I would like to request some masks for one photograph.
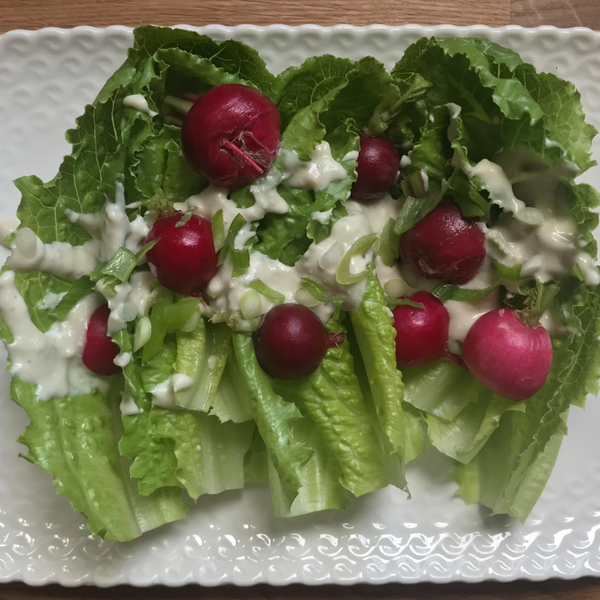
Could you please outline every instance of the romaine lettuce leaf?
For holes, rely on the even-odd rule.
[[[286,402],[274,391],[271,380],[260,367],[255,355],[252,338],[233,331],[233,344],[240,372],[248,390],[251,402],[254,420],[266,446],[270,460],[276,470],[288,505],[296,498],[303,482],[303,468],[313,453],[312,448],[304,443],[294,432],[295,423],[302,418],[302,414],[294,404]]]
[[[244,467],[245,456],[252,441],[255,427],[252,421],[239,424],[230,422],[222,423],[216,418],[199,412],[166,410],[154,406],[150,414],[150,430],[156,439],[170,442],[177,461],[176,476],[193,500],[204,494],[216,494],[226,490],[243,488],[245,482]]]
[[[201,317],[196,328],[190,332],[177,331],[176,336],[176,361],[173,369],[178,373],[191,377],[194,381],[194,385],[187,389],[176,392],[175,396],[178,406],[208,413],[217,392],[229,355],[232,351],[231,342],[231,335],[227,326],[223,324],[213,325]]]
[[[166,380],[172,372],[175,359],[175,352],[172,344],[166,346],[142,368],[141,359],[133,353],[129,363],[123,369],[125,383],[123,398],[132,398],[140,412],[122,416],[124,432],[119,444],[121,454],[131,459],[131,477],[139,480],[140,494],[147,495],[162,487],[182,486],[176,475],[177,463],[171,444],[154,436],[151,430],[151,413],[155,409],[150,392],[157,384]],[[122,351],[132,353],[132,335],[124,329],[112,336]]]
[[[216,41],[207,36],[183,29],[173,29],[169,27],[160,27],[148,25],[143,25],[134,30],[134,46],[129,52],[129,60],[140,61],[153,55],[160,50],[171,48],[202,58],[207,59],[216,67],[226,72],[236,76],[265,93],[269,94],[275,78],[267,69],[265,63],[256,50],[247,45],[232,40]]]
[[[232,352],[229,356],[215,396],[211,405],[210,414],[218,417],[221,422],[232,421],[235,423],[241,423],[247,421],[252,420],[252,410],[250,397],[240,372],[235,355]]]
[[[120,456],[117,448],[122,429],[119,408],[119,392],[114,389],[108,397],[97,393],[43,402],[36,397],[34,385],[25,383],[14,377],[11,386],[11,396],[28,414],[30,423],[20,440],[28,449],[27,459],[52,475],[58,494],[69,497],[73,508],[87,518],[90,531],[109,540],[127,541],[168,522],[184,518],[188,508],[181,502],[181,489],[173,487],[163,487],[148,495],[140,495],[137,490],[137,483],[129,477],[130,461]]]
[[[149,208],[155,208],[163,202],[167,206],[177,202],[182,202],[192,195],[200,192],[206,185],[202,178],[193,170],[182,153],[180,139],[181,132],[179,128],[166,124],[158,133],[145,139],[139,151],[135,153],[135,161],[130,170],[131,177],[126,180],[126,187],[128,202],[141,202]]]
[[[303,444],[312,449],[312,454],[308,461],[303,465],[300,475],[301,479],[301,486],[291,505],[282,485],[278,471],[274,466],[273,461],[269,459],[267,466],[271,495],[275,512],[278,517],[288,517],[301,515],[329,509],[344,510],[350,501],[340,482],[342,475],[339,464],[328,448],[323,438],[313,423],[305,417],[294,424],[294,433]]]
[[[444,454],[461,462],[468,463],[478,452],[498,426],[501,418],[507,411],[524,411],[524,404],[512,402],[494,395],[481,384],[468,372],[451,361],[444,359],[422,367],[402,369],[404,384],[404,401],[422,412],[427,428],[428,438],[432,445]]]
[[[384,293],[375,274],[371,271],[368,276],[366,290],[360,307],[350,315],[354,332],[366,371],[378,420],[389,448],[404,463],[404,449],[405,439],[402,403],[404,386],[401,373],[396,367],[395,348],[396,333],[393,325],[391,312],[387,306]]]
[[[283,215],[268,214],[260,223],[257,234],[259,241],[255,249],[273,258],[280,260],[286,264],[293,265],[306,251],[312,240],[320,241],[328,235],[334,222],[347,213],[342,204],[349,196],[352,184],[356,178],[356,159],[341,162],[347,173],[347,177],[332,182],[325,190],[314,192],[280,185],[278,191],[289,206],[289,212]],[[333,158],[340,162],[349,151],[359,151],[359,136],[351,122],[337,127],[328,138]],[[313,212],[323,212],[334,209],[328,224],[317,224],[312,218]]]
[[[323,452],[329,452],[337,461],[340,473],[339,482],[357,497],[390,484],[385,453],[364,403],[358,379],[354,371],[354,360],[349,350],[349,344],[346,340],[342,345],[330,348],[318,369],[310,376],[290,382],[274,381],[274,388],[284,398],[295,403],[310,419],[322,437]],[[343,330],[336,319],[332,318],[328,324],[328,330],[336,333]],[[315,462],[322,460],[316,457]]]

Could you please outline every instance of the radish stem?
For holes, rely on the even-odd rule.
[[[183,99],[172,96],[167,96],[164,101],[167,106],[184,115],[186,115],[193,106],[193,102],[188,101]]]

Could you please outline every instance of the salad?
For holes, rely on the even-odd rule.
[[[255,50],[235,41],[219,42],[190,31],[142,25],[127,58],[66,136],[73,148],[50,183],[33,176],[18,178],[20,226],[3,241],[12,250],[0,275],[0,333],[8,352],[12,398],[31,420],[20,440],[28,449],[25,458],[51,474],[56,487],[87,520],[91,533],[122,542],[185,516],[191,500],[256,483],[269,485],[275,514],[284,517],[347,507],[352,499],[393,484],[408,493],[405,466],[431,447],[453,459],[459,496],[524,522],[547,483],[565,433],[568,410],[599,390],[600,274],[595,264],[598,192],[574,178],[593,165],[589,152],[595,129],[586,123],[577,89],[554,75],[539,73],[512,51],[484,39],[422,39],[410,46],[391,72],[371,56],[358,61],[318,55],[274,77]]]

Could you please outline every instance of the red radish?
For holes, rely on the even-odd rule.
[[[398,152],[392,142],[387,138],[370,136],[360,133],[360,150],[357,163],[357,179],[352,186],[351,198],[361,201],[373,201],[386,193],[395,182],[400,168]]]
[[[486,256],[485,237],[477,219],[467,219],[463,217],[457,205],[452,202],[443,202],[411,229],[402,235],[400,245],[406,261],[417,271],[427,278],[441,279],[451,284],[464,284],[471,280],[478,272]]]
[[[427,292],[419,292],[408,298],[414,302],[421,303],[424,308],[417,308],[407,305],[400,305],[393,310],[394,326],[396,330],[396,358],[399,365],[412,367],[421,366],[447,356],[446,348],[449,332],[449,314],[443,303],[431,294]]]
[[[517,310],[510,308],[499,308],[482,315],[470,329],[463,344],[463,357],[468,369],[481,383],[500,396],[517,401],[529,398],[541,389],[549,374],[553,354],[550,336],[544,327],[538,323],[532,326],[527,325],[520,319]]]
[[[107,335],[107,324],[110,313],[108,305],[102,305],[92,313],[87,326],[85,342],[82,355],[82,362],[88,369],[97,375],[105,376],[117,374],[122,369],[113,363],[114,359],[120,352],[119,346]]]
[[[183,215],[180,211],[158,218],[147,235],[146,244],[158,238],[158,243],[148,252],[147,259],[160,284],[173,292],[194,297],[201,295],[203,286],[217,273],[217,254],[215,250],[211,225],[209,221],[197,215],[192,215],[188,222],[178,227]]]
[[[270,98],[252,88],[238,84],[224,84],[212,88],[196,101],[185,117],[182,128],[182,145],[184,154],[194,169],[213,185],[228,188],[238,187],[252,182],[267,172],[276,156],[280,140],[280,114]]]
[[[275,378],[289,380],[297,379],[311,374],[318,368],[328,349],[333,346],[342,344],[345,338],[344,333],[334,334],[329,333],[315,314],[306,307],[298,304],[281,304],[271,309],[265,316],[254,337],[254,347],[259,364],[266,373]]]

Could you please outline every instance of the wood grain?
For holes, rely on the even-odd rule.
[[[512,0],[511,15],[511,22],[530,27],[542,25],[554,25],[560,27],[572,27],[583,26],[595,29],[600,29],[600,2],[596,0]]]
[[[564,27],[583,26],[600,29],[600,0],[303,0],[302,4],[288,0],[80,0],[0,0],[0,32],[16,28],[31,29],[47,26],[71,27],[82,24],[98,26],[113,24],[135,25],[148,22],[166,25],[180,23],[199,25],[214,23],[229,25],[248,23],[263,25],[271,23],[332,25],[340,22],[358,25],[381,23],[392,25],[415,22],[426,24],[448,23],[466,25],[478,23],[497,26],[513,23],[529,26],[546,24]],[[272,588],[264,585],[248,588],[224,587],[205,589],[194,586],[174,589],[164,588],[137,589],[124,586],[106,589],[88,587],[69,589],[53,586],[42,588],[30,588],[22,584],[8,584],[0,587],[0,600],[52,600],[61,599],[98,600],[108,598],[116,600],[146,600],[168,598],[187,600],[202,598],[213,600],[307,600],[328,600],[334,596],[345,600],[384,599],[423,600],[427,599],[462,600],[600,600],[600,582],[590,578],[572,582],[553,580],[540,583],[531,582],[430,585],[398,585],[307,588],[295,585],[283,588]]]
[[[320,0],[302,0],[301,7],[296,0],[173,0],[169,2],[162,0],[106,0],[95,2],[91,0],[0,0],[0,31],[18,28],[31,29],[47,26],[70,27],[81,24],[103,26],[111,24],[136,25],[143,23],[170,25],[180,23],[199,25],[214,23],[229,25],[248,23],[262,25],[274,23],[290,24],[313,23],[325,26],[340,23],[363,25],[370,23],[398,24],[416,22],[427,24],[449,23],[461,25],[480,23],[495,26],[508,24],[510,20],[510,0]]]

